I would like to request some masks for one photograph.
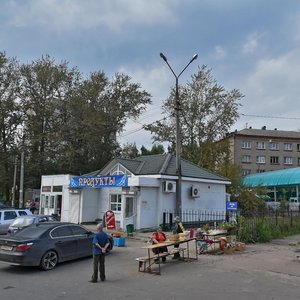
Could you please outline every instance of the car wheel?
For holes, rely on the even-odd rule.
[[[109,237],[109,245],[107,249],[107,252],[109,252],[113,249],[114,243],[113,238],[111,237]]]
[[[58,256],[56,252],[52,250],[46,252],[43,256],[41,260],[40,267],[45,271],[53,269],[57,264],[58,262]]]

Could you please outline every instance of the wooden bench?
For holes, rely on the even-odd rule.
[[[152,266],[155,262],[155,260],[172,255],[173,255],[176,253],[181,253],[181,254],[184,259],[184,253],[186,249],[187,248],[179,248],[175,249],[170,250],[172,251],[156,254],[153,253],[149,258],[149,256],[139,257],[135,259],[138,263],[138,271],[140,272],[144,272],[151,271],[151,264]],[[148,267],[147,265],[148,263]]]

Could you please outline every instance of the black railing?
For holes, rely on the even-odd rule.
[[[183,210],[181,216],[181,221],[185,228],[194,227],[192,228],[202,227],[207,224],[211,227],[216,227],[225,222],[226,220],[226,212],[222,211],[207,211]],[[175,227],[174,221],[175,215],[173,211],[163,211],[163,221],[162,225],[165,230],[170,230]]]

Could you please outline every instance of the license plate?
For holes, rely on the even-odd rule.
[[[2,245],[1,248],[1,250],[12,251],[13,247],[12,246]]]

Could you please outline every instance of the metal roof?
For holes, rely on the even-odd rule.
[[[274,129],[275,130],[262,129],[246,128],[239,131],[232,132],[228,135],[231,136],[247,136],[258,137],[275,138],[279,138],[296,139],[300,139],[300,132],[298,131],[286,131]]]
[[[298,168],[292,168],[261,173],[253,174],[245,176],[244,180],[243,181],[244,185],[252,187],[256,187],[261,186],[266,187],[287,186],[291,186],[300,185],[300,167],[296,167]]]
[[[169,154],[164,154],[160,155],[152,155],[142,156],[132,159],[116,158],[109,162],[103,169],[90,173],[89,175],[101,174],[105,174],[107,170],[118,163],[122,165],[129,171],[133,174],[137,176],[142,175],[163,175],[176,176],[176,156]],[[230,179],[218,175],[210,171],[200,167],[186,160],[182,159],[181,160],[182,177],[186,177],[197,178],[220,181],[230,182]]]

